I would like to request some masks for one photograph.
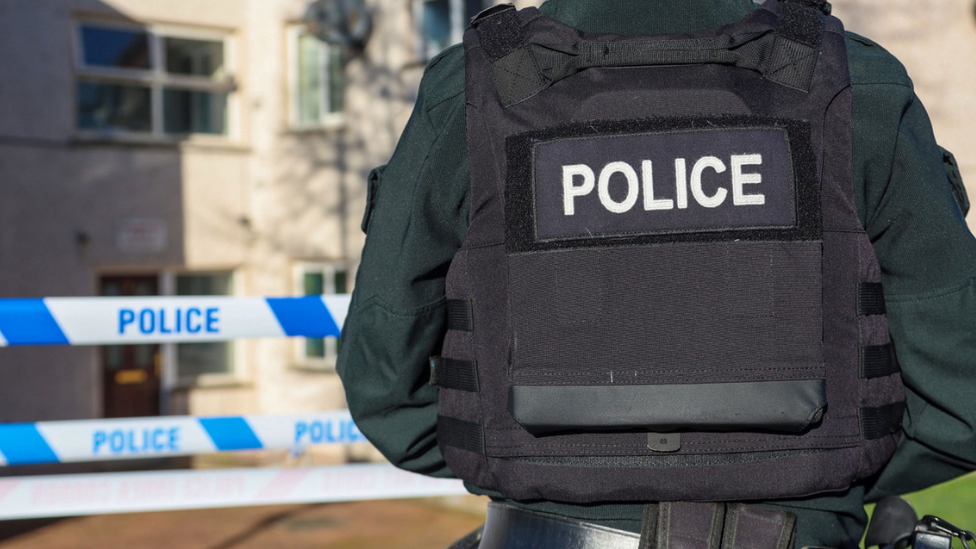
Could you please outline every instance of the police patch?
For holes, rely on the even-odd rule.
[[[728,116],[710,121],[695,119],[639,121],[588,126],[589,134],[579,126],[518,136],[509,142],[508,211],[522,219],[509,218],[518,233],[513,251],[572,245],[606,245],[606,239],[724,240],[738,238],[787,240],[819,237],[819,203],[814,166],[798,167],[806,156],[801,122]]]

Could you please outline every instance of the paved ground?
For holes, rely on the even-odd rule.
[[[96,516],[56,520],[0,522],[0,549],[278,549],[441,549],[482,524],[485,500],[472,497],[459,499],[394,500],[297,506],[277,506]]]

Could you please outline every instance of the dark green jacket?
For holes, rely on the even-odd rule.
[[[877,479],[841,494],[777,503],[798,514],[798,545],[840,546],[860,537],[865,524],[863,501],[918,490],[976,469],[976,356],[976,244],[965,223],[926,114],[902,65],[878,45],[849,33],[847,44],[853,87],[853,168],[858,212],[877,253],[882,270],[891,336],[902,368],[908,396],[903,439],[894,457]],[[345,386],[348,405],[361,431],[398,467],[434,476],[451,476],[436,442],[437,389],[428,385],[430,356],[438,354],[445,330],[444,281],[449,265],[467,233],[469,205],[469,169],[466,150],[463,50],[454,46],[428,63],[414,112],[389,163],[371,173],[369,206],[364,221],[367,237],[337,367]],[[584,31],[647,34],[693,32],[734,22],[754,8],[752,0],[550,0],[542,6],[543,13]],[[528,506],[638,532],[641,506],[630,504],[574,506],[540,502]]]

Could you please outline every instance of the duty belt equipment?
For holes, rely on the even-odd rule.
[[[450,549],[511,549],[529,547],[536,549],[792,549],[795,516],[789,513],[743,504],[700,503],[664,503],[647,506],[644,531],[639,534],[618,530],[545,513],[534,512],[490,502],[484,527],[454,544]]]

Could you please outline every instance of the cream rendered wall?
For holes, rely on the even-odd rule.
[[[364,239],[359,226],[365,206],[366,176],[371,168],[388,160],[412,107],[422,65],[415,58],[409,2],[394,0],[367,2],[373,17],[373,34],[364,52],[352,58],[346,68],[345,116],[342,125],[311,130],[292,130],[290,123],[291,94],[288,70],[288,27],[300,21],[308,3],[304,0],[254,1],[249,2],[245,48],[250,52],[248,59],[250,115],[247,123],[251,133],[250,194],[253,240],[248,261],[247,293],[254,295],[298,294],[302,289],[295,287],[296,269],[301,261],[328,261],[348,264],[352,279]],[[334,372],[299,368],[294,341],[262,340],[249,343],[257,412],[291,412],[345,407],[342,385]],[[194,401],[198,410],[203,404],[202,397]]]

